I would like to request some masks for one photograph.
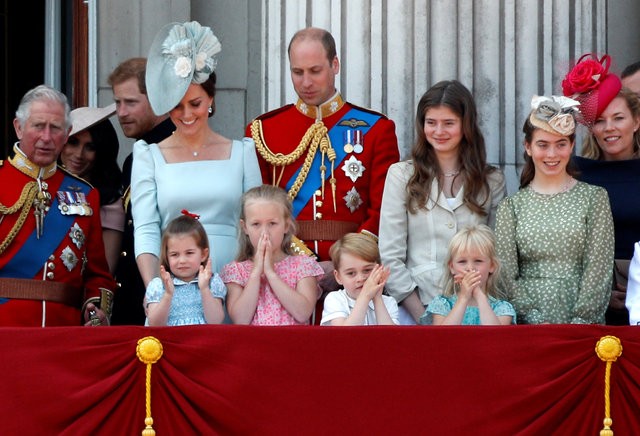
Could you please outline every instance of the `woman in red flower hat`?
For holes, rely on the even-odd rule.
[[[582,157],[575,157],[574,160],[580,172],[580,180],[603,187],[608,191],[615,227],[615,252],[614,277],[612,295],[606,317],[607,324],[616,325],[625,325],[629,323],[628,313],[625,307],[626,283],[629,261],[633,255],[634,243],[640,240],[640,228],[637,224],[640,220],[640,144],[640,100],[634,92],[623,87],[617,75],[609,72],[611,58],[606,54],[599,59],[593,54],[587,54],[581,57],[562,82],[563,94],[581,102],[579,121],[589,129],[582,145]]]

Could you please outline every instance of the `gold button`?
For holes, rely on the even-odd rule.
[[[55,264],[52,262],[48,262],[47,264],[47,268],[52,269],[56,268],[55,267]]]
[[[322,192],[320,191],[322,190],[316,190],[314,194],[314,195],[319,196],[320,196]]]
[[[315,214],[316,219],[322,219],[322,213],[319,212]]]
[[[321,200],[319,200],[315,202],[316,207],[322,207],[323,203]]]
[[[127,252],[126,251],[122,251],[120,254],[121,257],[125,257],[127,256]]]
[[[134,223],[133,222],[130,218],[128,221],[128,225],[130,226]]]
[[[55,256],[53,254],[49,256],[48,260],[52,261],[55,260]]]
[[[47,278],[51,280],[53,280],[54,276],[53,272],[48,272],[46,275]]]

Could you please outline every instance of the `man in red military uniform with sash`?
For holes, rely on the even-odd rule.
[[[19,141],[14,147],[15,155],[6,161],[0,161],[0,287],[0,326],[13,326],[108,325],[115,283],[109,272],[105,256],[99,211],[99,193],[91,185],[57,167],[56,160],[66,141],[70,128],[69,108],[66,97],[55,89],[40,85],[25,94],[16,113],[14,125]]]
[[[247,127],[247,135],[255,140],[264,183],[277,185],[288,191],[293,203],[298,229],[296,234],[299,239],[297,249],[317,256],[326,271],[323,287],[327,290],[327,278],[333,275],[328,256],[329,247],[347,232],[362,232],[377,239],[381,201],[386,174],[389,166],[400,159],[394,123],[382,114],[345,102],[335,87],[335,79],[340,67],[334,39],[325,29],[307,28],[296,32],[288,47],[292,82],[299,98],[296,104],[291,104],[260,116]]]

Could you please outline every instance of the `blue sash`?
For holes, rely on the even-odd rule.
[[[347,154],[344,150],[343,143],[344,131],[348,129],[352,129],[356,128],[362,132],[363,138],[368,131],[381,117],[381,115],[361,110],[356,108],[352,108],[328,131],[328,135],[331,142],[332,146],[336,153],[336,159],[334,165],[334,171],[339,170],[339,164],[343,161]],[[293,214],[295,218],[309,201],[312,197],[315,191],[321,187],[322,183],[320,170],[321,162],[321,153],[317,151],[306,179],[293,202]],[[301,170],[301,166],[293,175],[287,183],[286,190],[289,191]],[[325,175],[325,181],[331,177],[331,170],[328,168]],[[355,126],[349,123],[350,120],[358,121]],[[329,161],[325,156],[325,163],[328,167]],[[366,148],[366,141],[364,145]]]
[[[63,215],[58,208],[59,201],[55,193],[51,196],[54,197],[49,211],[45,216],[43,226],[43,233],[38,240],[35,228],[31,234],[19,250],[0,271],[0,277],[21,278],[34,278],[35,274],[43,267],[48,258],[56,249],[68,234],[76,217],[72,215]],[[72,184],[87,196],[91,188],[87,185],[65,175],[60,187]],[[93,214],[99,212],[94,210]]]

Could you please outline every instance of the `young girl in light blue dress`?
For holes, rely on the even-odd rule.
[[[160,276],[152,279],[147,287],[145,298],[147,313],[146,326],[170,326],[200,324],[220,324],[224,319],[223,301],[226,295],[226,289],[218,274],[212,272],[207,233],[198,220],[198,216],[183,210],[183,215],[171,221],[163,233],[161,245]]]
[[[428,305],[426,310],[420,320],[421,324],[448,325],[506,325],[515,323],[515,309],[509,302],[499,299],[497,284],[500,271],[500,264],[496,254],[494,234],[487,225],[478,225],[461,229],[450,241],[447,259],[445,265],[448,272],[444,277],[443,294],[434,298]]]

